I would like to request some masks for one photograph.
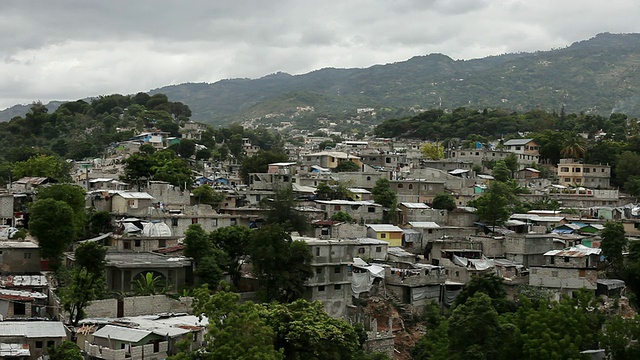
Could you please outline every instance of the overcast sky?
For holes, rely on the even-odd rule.
[[[456,59],[468,59],[511,52],[545,50],[567,46],[576,41],[588,39],[602,32],[621,33],[640,32],[640,0],[321,0],[311,1],[277,0],[233,1],[211,0],[111,0],[101,1],[73,0],[0,0],[0,109],[19,103],[30,103],[34,101],[67,100],[116,93],[128,94],[168,85],[189,82],[213,82],[226,78],[248,77],[255,78],[279,71],[300,74],[324,67],[363,67],[405,60],[416,55],[441,53]]]

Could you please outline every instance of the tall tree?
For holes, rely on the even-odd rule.
[[[449,335],[449,348],[452,355],[452,359],[485,359],[489,360],[499,358],[497,357],[501,341],[501,327],[498,313],[492,306],[491,298],[486,294],[482,292],[477,292],[464,303],[456,308],[449,319],[448,337]]]
[[[205,315],[210,319],[205,336],[206,340],[206,345],[196,353],[183,353],[171,358],[173,360],[181,360],[194,359],[196,355],[200,358],[226,360],[246,359],[251,360],[283,360],[282,352],[275,349],[274,344],[275,332],[261,315],[264,310],[261,306],[248,301],[240,304],[240,298],[238,294],[225,291],[219,291],[211,295],[208,289],[202,287],[194,291],[194,312]]]
[[[331,318],[325,311],[322,303],[317,301],[312,303],[305,300],[297,300],[290,304],[281,304],[273,303],[268,306],[264,316],[268,325],[275,330],[275,349],[283,351],[285,358],[298,360],[307,359],[347,359],[354,359],[362,345],[359,341],[360,335],[356,329],[344,320]]]
[[[71,164],[58,157],[51,155],[36,155],[25,161],[15,162],[13,169],[13,174],[15,179],[28,176],[37,177],[48,177],[60,182],[66,182],[71,180],[70,172],[71,168]]]
[[[372,190],[373,198],[375,202],[381,205],[387,209],[384,213],[383,221],[395,223],[397,219],[397,212],[396,208],[397,204],[397,196],[396,192],[391,189],[390,183],[388,179],[383,177],[377,180]]]
[[[76,240],[76,230],[69,224],[73,224],[74,214],[72,208],[65,202],[52,199],[43,199],[32,203],[29,209],[30,216],[28,223],[29,232],[37,238],[40,249],[41,256],[50,260],[50,265],[54,270],[60,267],[60,259],[66,247]]]
[[[213,244],[221,249],[227,254],[229,260],[224,269],[228,272],[234,286],[238,287],[241,276],[241,267],[247,258],[250,244],[251,246],[252,231],[244,226],[234,225],[236,226],[223,227],[212,231],[209,236]]]
[[[303,295],[305,281],[313,275],[310,264],[311,260],[311,254],[305,242],[301,241],[293,241],[287,232],[280,225],[269,225],[253,231],[250,248],[250,258],[254,273],[257,278],[261,288],[262,299],[267,302],[272,301],[290,302],[299,298]]]
[[[85,197],[86,193],[81,187],[69,184],[55,184],[50,186],[39,188],[37,194],[37,199],[52,199],[64,202],[70,206],[73,211],[73,219],[72,223],[76,233],[76,237],[81,237],[84,233],[87,222]]]
[[[306,216],[299,212],[295,209],[296,203],[295,195],[291,187],[285,187],[275,191],[272,197],[261,202],[261,206],[268,209],[266,221],[267,224],[276,224],[282,227],[286,232],[296,231],[301,234],[304,234],[309,228],[309,224]]]
[[[493,227],[503,224],[509,217],[511,213],[509,206],[511,204],[515,201],[512,190],[508,184],[494,180],[491,184],[488,190],[480,196],[468,203],[469,205],[475,207],[480,220]]]
[[[435,209],[444,209],[448,211],[452,211],[456,208],[456,204],[455,200],[452,195],[444,193],[440,193],[442,194],[437,194],[434,198],[432,203],[432,207]]]
[[[59,288],[61,301],[63,307],[69,316],[69,323],[76,325],[84,316],[84,310],[91,301],[98,299],[105,289],[105,259],[107,248],[95,242],[87,242],[79,246],[75,252],[75,258],[76,262],[75,267],[71,269],[69,277],[63,281],[64,285]]]
[[[624,266],[624,258],[623,253],[626,249],[627,241],[625,230],[623,224],[618,222],[610,221],[606,223],[601,235],[602,239],[600,247],[602,249],[602,253],[609,263],[615,274],[620,275]]]

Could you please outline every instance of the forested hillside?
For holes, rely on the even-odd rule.
[[[327,68],[296,76],[281,72],[256,79],[229,79],[211,83],[188,83],[151,90],[150,94],[162,93],[189,106],[193,112],[193,119],[214,124],[224,124],[271,114],[291,115],[297,107],[313,106],[317,115],[337,115],[354,112],[356,108],[372,107],[377,110],[378,119],[386,119],[409,114],[409,109],[415,107],[426,109],[452,109],[463,106],[478,109],[499,107],[511,110],[524,111],[535,109],[559,111],[564,106],[567,112],[590,112],[602,115],[621,112],[634,116],[640,115],[640,71],[640,34],[611,34],[605,33],[588,40],[575,43],[566,48],[532,53],[509,54],[472,60],[454,60],[445,55],[435,54],[414,57],[406,61],[360,69]],[[23,106],[0,111],[0,120],[8,120],[14,116],[24,114],[27,109]]]

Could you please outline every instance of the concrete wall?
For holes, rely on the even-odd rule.
[[[150,296],[143,296],[127,297],[123,299],[124,307],[124,312],[123,316],[136,316],[163,313],[176,313],[183,312],[192,314],[192,302],[193,298],[189,297],[180,297],[179,301],[165,295],[152,295]],[[88,317],[117,317],[118,299],[105,299],[93,301],[85,310]]]
[[[38,247],[33,247],[33,243],[25,242],[25,244],[30,244],[31,247],[14,247],[3,247],[0,241],[0,273],[7,274],[33,274],[40,273],[41,269],[41,260]],[[17,243],[12,241],[12,245]]]
[[[597,286],[597,269],[578,269],[568,268],[546,267],[531,267],[529,278],[529,285],[546,287],[551,288],[572,289],[577,290],[583,288],[595,290]]]

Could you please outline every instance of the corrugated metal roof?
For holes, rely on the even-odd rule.
[[[366,226],[377,232],[402,232],[403,230],[399,227],[394,225],[388,224],[366,224]]]
[[[603,251],[599,248],[591,248],[581,245],[576,245],[576,246],[560,250],[555,250],[547,251],[543,256],[574,257],[583,257],[591,255],[599,255]]]
[[[102,328],[94,333],[93,336],[96,337],[108,339],[119,340],[125,342],[136,343],[140,341],[153,332],[146,330],[133,329],[125,327],[111,325],[107,325]]]
[[[11,357],[27,357],[31,356],[28,344],[10,343],[0,343],[0,358]]]
[[[429,209],[431,208],[427,205],[423,203],[418,203],[404,202],[400,203],[400,204],[408,208],[413,209]]]
[[[153,199],[153,196],[145,192],[120,192],[116,194],[126,199]]]
[[[410,225],[414,228],[424,228],[429,229],[440,228],[440,226],[435,222],[409,222],[409,226]]]
[[[534,140],[530,138],[526,138],[524,139],[511,139],[505,142],[504,145],[506,146],[510,146],[525,145],[530,142]]]
[[[45,337],[54,338],[66,338],[66,332],[64,326],[61,322],[51,321],[6,321],[4,322],[0,322],[0,337],[16,337],[39,338]]]

